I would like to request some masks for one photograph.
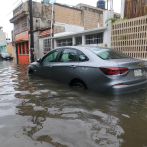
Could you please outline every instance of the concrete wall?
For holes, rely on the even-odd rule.
[[[63,23],[74,25],[80,26],[82,25],[81,18],[81,10],[79,9],[69,7],[62,5],[56,3],[54,6],[54,22],[58,22]]]
[[[105,23],[108,18],[113,18],[114,16],[114,11],[112,8],[111,11],[104,11],[103,14],[103,22],[104,26],[107,26],[107,29],[104,33],[104,38],[103,42],[104,46],[111,48],[111,36],[112,26],[112,22],[110,21],[109,20],[107,24],[105,24]]]
[[[10,43],[8,44],[7,45],[7,52],[11,54],[12,56],[12,44]]]
[[[146,47],[147,41],[147,16],[141,16],[143,17],[139,17],[122,21],[118,21],[113,24],[112,34],[111,39],[111,43],[112,47],[127,54],[132,57],[137,58],[146,59],[147,57],[147,45]],[[127,35],[126,36],[125,38],[121,37],[118,41],[116,41],[116,37],[121,36],[123,35]]]
[[[15,60],[16,58],[16,46],[14,44],[12,47],[12,55]]]
[[[51,22],[52,8],[52,4],[48,3],[43,3],[43,2],[41,3],[37,2],[33,2],[33,29],[36,30],[42,30],[50,27],[51,26]]]
[[[87,30],[95,28],[98,28],[98,24],[99,22],[99,27],[102,27],[103,25],[103,14],[98,13],[90,11],[85,10],[83,11],[84,15],[84,29]]]
[[[6,43],[6,33],[3,32],[3,30],[0,30],[0,44]]]
[[[36,30],[42,30],[50,27],[51,25],[51,20],[52,8],[52,4],[48,3],[40,2],[42,3],[38,2],[33,2],[32,5],[33,21],[33,29]],[[14,10],[13,15],[14,13],[13,17],[14,17],[22,13],[22,12],[26,12],[24,13],[29,14],[29,3],[27,2],[23,3],[19,6],[19,7]],[[30,19],[28,14],[28,20],[30,23]],[[28,24],[28,29],[30,26],[28,22]]]
[[[45,54],[44,55],[43,44],[43,40],[45,39],[49,39],[50,37],[51,36],[40,38],[38,36],[40,33],[40,31],[36,31],[34,34],[34,46],[35,56],[35,60],[36,60],[43,57]]]
[[[43,40],[45,39],[49,39],[51,37],[46,37],[42,38],[39,38],[39,49],[38,58],[42,58],[45,54],[44,55],[43,44]]]
[[[29,9],[28,5],[29,7],[28,3],[30,2],[26,2],[21,4],[13,10],[13,16],[17,16],[18,15],[24,11],[28,12],[29,10]]]
[[[55,22],[54,27],[54,34],[64,32],[77,32],[84,31],[84,27],[73,25],[71,25],[63,23]]]
[[[67,24],[80,26],[84,27],[84,30],[94,29],[95,28],[102,27],[103,25],[103,11],[105,11],[106,10],[95,7],[83,4],[78,4],[76,8],[72,7],[70,7],[55,3],[54,8],[54,22],[58,22]],[[120,14],[114,13],[116,16],[120,17]]]
[[[34,45],[35,59],[41,58],[40,57],[39,53],[40,55],[40,49],[41,49],[39,45],[39,39],[38,35],[40,34],[40,31],[36,31],[35,33],[34,31]]]

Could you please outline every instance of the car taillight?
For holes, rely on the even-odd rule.
[[[126,85],[123,83],[118,83],[120,84],[115,84],[115,86]]]
[[[106,75],[117,75],[126,73],[129,69],[127,68],[123,68],[119,67],[121,68],[117,67],[99,67],[100,70]]]

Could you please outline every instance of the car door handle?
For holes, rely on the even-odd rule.
[[[75,65],[71,65],[70,68],[76,68],[76,66]]]
[[[47,67],[52,68],[51,64],[50,66]]]

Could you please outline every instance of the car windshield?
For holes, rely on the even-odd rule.
[[[96,54],[96,55],[105,60],[114,59],[115,59],[130,58],[131,58],[131,57],[125,54],[114,49],[100,48],[90,48],[90,50]]]
[[[2,52],[4,53],[0,53],[3,55],[11,55],[8,53]]]

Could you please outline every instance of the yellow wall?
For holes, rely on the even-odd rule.
[[[7,52],[11,54],[12,56],[12,44],[8,44],[7,47]]]

